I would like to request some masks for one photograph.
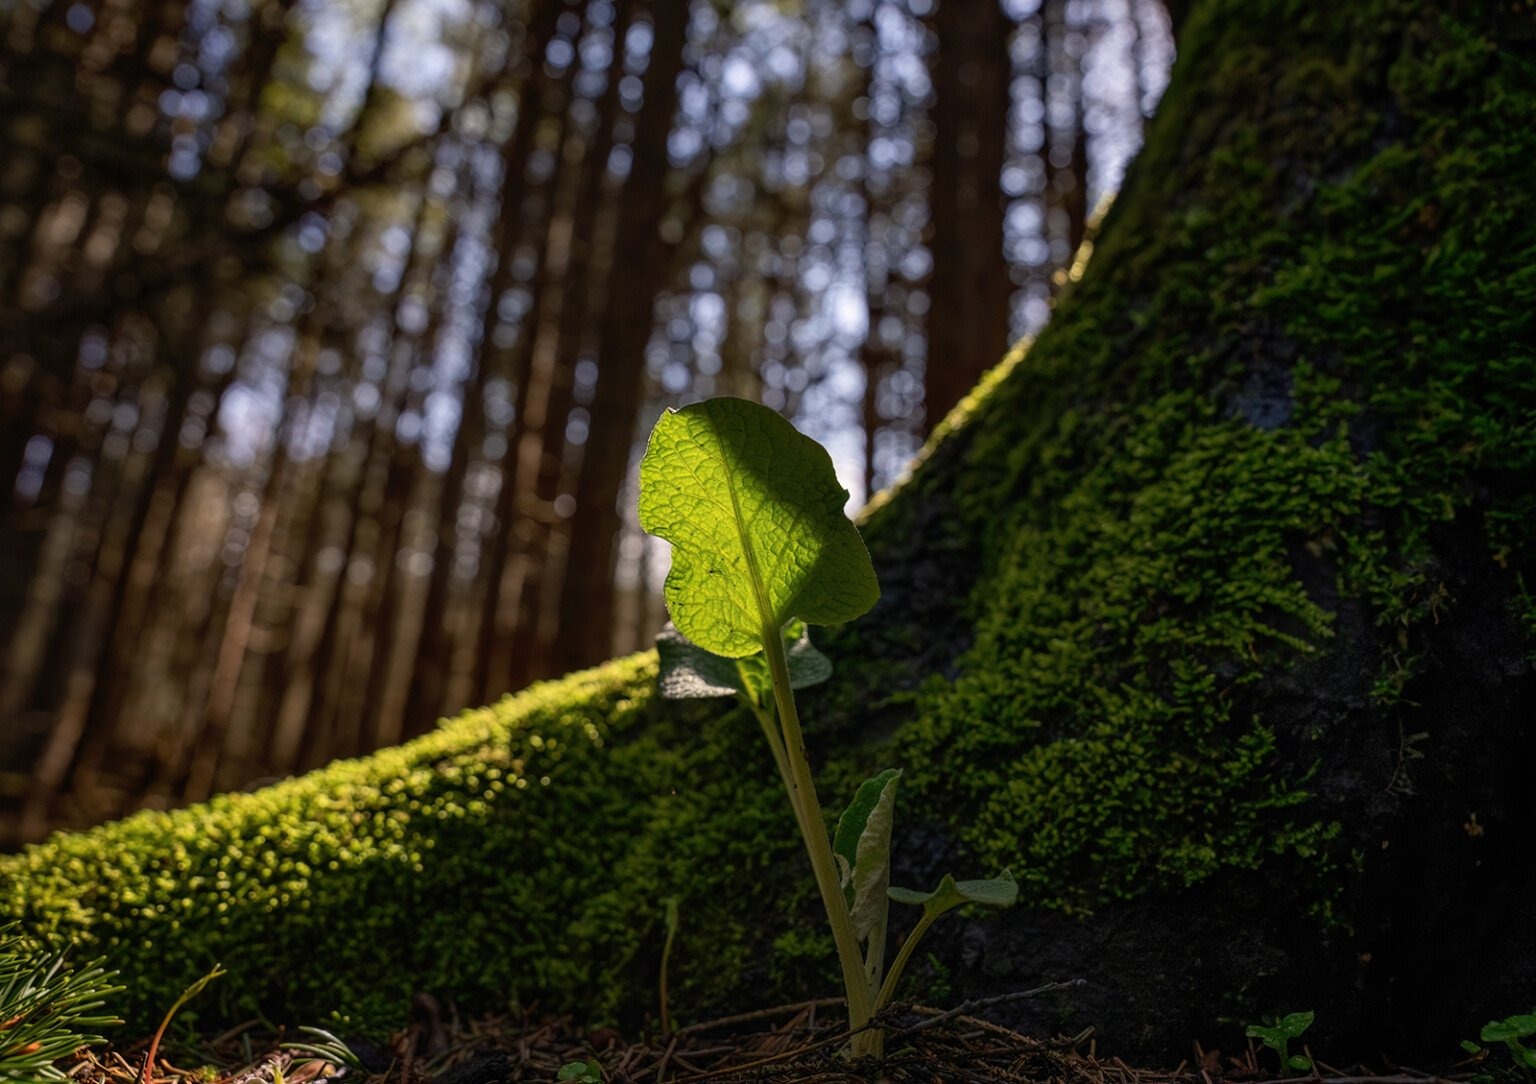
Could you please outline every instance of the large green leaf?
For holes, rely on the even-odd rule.
[[[771,699],[771,678],[765,656],[760,653],[739,659],[730,659],[708,652],[688,640],[669,622],[656,639],[660,664],[659,686],[663,696],[669,699],[707,698],[745,694],[760,704]],[[810,642],[808,627],[803,622],[795,621],[786,626],[784,637],[786,656],[792,687],[798,689],[825,682],[832,674],[832,662]]]
[[[779,630],[795,616],[815,625],[844,622],[864,614],[878,598],[878,585],[864,544],[843,510],[848,494],[837,482],[829,454],[773,411],[742,399],[718,398],[664,413],[656,424],[640,466],[639,518],[644,529],[672,543],[672,566],[664,589],[672,621],[688,640],[714,654],[737,659],[762,649],[766,629]]]
[[[833,850],[837,860],[841,882],[855,932],[862,941],[875,929],[881,927],[886,910],[890,868],[890,846],[893,823],[896,785],[901,770],[886,769],[863,783],[839,821],[834,837]]]

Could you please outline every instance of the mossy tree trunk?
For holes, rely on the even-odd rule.
[[[802,706],[832,805],[875,767],[906,767],[896,829],[903,883],[1014,868],[1025,902],[1009,914],[953,923],[933,946],[951,998],[1023,987],[1042,976],[1090,978],[1080,998],[1016,1011],[1015,1022],[1047,1029],[1097,1024],[1105,1049],[1182,1054],[1190,1037],[1225,1046],[1237,1036],[1221,1019],[1313,1008],[1317,1051],[1445,1058],[1488,1017],[1529,1009],[1536,960],[1533,675],[1536,491],[1536,45],[1530,5],[1204,1],[1187,16],[1174,81],[1088,268],[1035,345],[1010,357],[942,429],[915,477],[866,518],[885,596],[870,616],[826,638],[839,672]],[[653,1007],[664,898],[682,897],[682,927],[671,963],[674,1017],[833,989],[833,964],[768,757],[742,714],[664,704],[652,695],[653,660],[641,656],[535,689],[411,744],[261,792],[59,838],[0,863],[0,908],[36,929],[103,948],[132,976],[130,1012],[144,1022],[216,958],[235,971],[222,1012],[398,1021],[413,990],[430,989],[471,1011],[519,1002],[636,1022]]]

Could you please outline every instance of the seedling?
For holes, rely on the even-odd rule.
[[[670,957],[679,924],[679,904],[677,898],[669,898],[664,901],[664,914],[666,934],[662,952],[659,976],[659,1002],[661,1031],[663,1035],[670,1034],[672,1029],[669,1007],[668,973]]]
[[[1527,1046],[1526,1041],[1536,1039],[1536,1009],[1532,1013],[1513,1015],[1501,1020],[1488,1022],[1481,1030],[1480,1037],[1483,1043],[1490,1044],[1501,1043],[1507,1048],[1514,1070],[1492,1071],[1484,1072],[1472,1079],[1479,1082],[1496,1080],[1500,1075],[1515,1078],[1519,1076],[1530,1081],[1536,1073],[1536,1045]],[[1488,1058],[1489,1050],[1471,1041],[1463,1041],[1462,1048],[1482,1062]]]
[[[1300,1037],[1314,1021],[1314,1013],[1309,1011],[1286,1014],[1278,1018],[1267,1018],[1264,1025],[1249,1025],[1246,1030],[1247,1036],[1260,1039],[1263,1045],[1273,1050],[1278,1055],[1283,1069],[1305,1072],[1312,1070],[1313,1066],[1311,1059],[1303,1054],[1292,1055],[1289,1051],[1290,1042]]]
[[[992,880],[956,882],[948,876],[929,894],[889,888],[890,844],[898,770],[885,769],[861,785],[831,838],[818,803],[793,690],[828,679],[832,664],[810,644],[807,626],[848,622],[869,611],[880,595],[874,569],[856,528],[842,510],[849,494],[838,484],[828,452],[773,411],[743,400],[723,397],[662,414],[640,465],[639,518],[645,530],[672,543],[672,564],[664,593],[673,625],[659,638],[662,695],[675,698],[735,696],[756,716],[783,782],[829,921],[844,981],[855,1055],[880,1055],[884,1035],[871,1021],[889,1002],[920,937],[942,913],[964,903],[1010,906],[1017,898],[1017,884],[1007,871]],[[889,899],[923,907],[920,920],[885,973],[885,936]]]
[[[556,1080],[562,1082],[572,1082],[572,1084],[603,1084],[603,1077],[600,1063],[595,1058],[584,1061],[573,1061],[565,1063],[558,1071]]]
[[[160,1044],[173,1019],[181,1009],[200,994],[211,982],[227,973],[221,965],[215,964],[208,972],[188,986],[170,1007],[152,1038],[145,1056],[138,1079],[138,1084],[151,1084],[154,1078],[154,1065]]]
[[[295,1064],[305,1064],[311,1061],[319,1061],[361,1072],[362,1064],[356,1052],[345,1042],[329,1031],[315,1027],[301,1026],[297,1029],[307,1038],[281,1043],[281,1049],[295,1053]]]

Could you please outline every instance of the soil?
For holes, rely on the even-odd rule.
[[[1398,1068],[1381,1075],[1359,1067],[1346,1072],[1319,1060],[1312,1072],[1274,1080],[1273,1055],[1250,1045],[1233,1057],[1192,1043],[1190,1056],[1171,1069],[1139,1066],[1099,1053],[1091,1033],[1042,1041],[974,1015],[1012,997],[965,1003],[951,1011],[913,1005],[896,1006],[882,1017],[887,1030],[885,1058],[853,1062],[839,1053],[849,1035],[840,999],[821,999],[731,1016],[629,1041],[611,1029],[580,1029],[565,1018],[539,1020],[510,1015],[465,1023],[446,1016],[433,998],[421,995],[413,1006],[413,1022],[380,1047],[363,1041],[347,1042],[347,1056],[319,1057],[292,1049],[287,1043],[316,1041],[309,1035],[258,1035],[256,1020],[157,1063],[149,1084],[482,1084],[573,1079],[584,1084],[703,1084],[707,1082],[803,1082],[807,1084],[926,1082],[1068,1084],[1466,1084],[1471,1074],[1436,1075]],[[123,1049],[81,1054],[66,1072],[78,1084],[143,1084],[144,1042]],[[580,1074],[571,1063],[594,1064],[601,1076]]]

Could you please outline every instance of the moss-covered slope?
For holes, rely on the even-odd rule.
[[[1207,0],[1188,19],[1173,83],[1086,273],[1032,349],[1010,356],[865,528],[886,595],[872,615],[828,637],[839,674],[804,705],[834,805],[863,768],[905,766],[903,862],[912,877],[1014,866],[1027,903],[1004,917],[956,925],[936,946],[956,994],[1016,986],[1042,973],[1091,977],[1085,998],[1028,1019],[1095,1021],[1120,1048],[1179,1047],[1223,1017],[1311,1007],[1338,1042],[1436,1044],[1490,1014],[1528,1008],[1536,939],[1531,787],[1536,496],[1536,62],[1529,9],[1518,4],[1304,3]],[[131,1011],[144,1021],[213,960],[230,967],[218,1012],[398,1019],[412,990],[429,989],[474,1009],[520,1002],[621,1018],[652,1007],[663,898],[683,898],[674,1012],[796,995],[832,980],[786,813],[749,719],[656,701],[648,655],[540,686],[401,748],[188,812],[139,816],[0,860],[0,914],[108,952],[130,979]]]

